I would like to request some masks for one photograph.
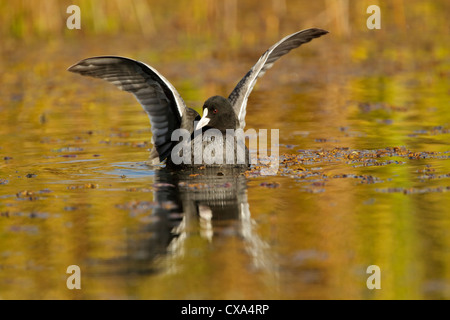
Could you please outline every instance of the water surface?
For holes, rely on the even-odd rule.
[[[0,72],[0,263],[0,298],[7,299],[408,299],[450,298],[450,161],[449,135],[450,131],[449,48],[442,27],[430,38],[420,35],[413,39],[400,29],[371,38],[366,31],[354,31],[353,38],[333,34],[332,24],[330,34],[284,56],[258,83],[248,102],[247,128],[280,130],[280,169],[275,176],[261,176],[256,169],[240,175],[213,177],[205,173],[179,175],[145,165],[151,146],[148,118],[133,97],[104,82],[67,73],[66,68],[89,55],[112,54],[129,56],[154,66],[174,84],[189,105],[199,110],[204,100],[213,94],[227,95],[265,49],[285,34],[274,34],[251,45],[226,46],[197,30],[193,39],[179,31],[179,42],[150,36],[152,43],[135,41],[140,37],[130,35],[71,37],[35,41],[11,40],[2,49]],[[80,266],[82,290],[68,290],[66,284],[68,265]],[[366,268],[376,264],[381,270],[381,290],[368,290]],[[418,25],[411,24],[412,31],[418,31]]]

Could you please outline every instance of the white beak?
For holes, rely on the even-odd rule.
[[[209,118],[207,118],[208,113],[208,109],[206,107],[203,112],[203,115],[199,122],[198,122],[196,127],[195,130],[198,130],[205,126],[209,123],[211,119]]]

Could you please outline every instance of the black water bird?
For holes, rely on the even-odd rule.
[[[172,133],[177,129],[186,129],[192,136],[196,130],[213,128],[218,130],[225,136],[226,129],[243,129],[245,125],[246,108],[248,98],[256,82],[279,58],[303,44],[328,33],[328,31],[316,28],[311,28],[286,36],[267,50],[250,70],[239,82],[228,97],[214,96],[206,100],[203,106],[203,114],[202,118],[195,110],[187,107],[180,95],[172,84],[154,68],[142,62],[123,57],[113,56],[103,56],[87,58],[68,68],[68,71],[105,80],[113,84],[122,90],[132,93],[147,113],[150,118],[153,148],[151,152],[149,161],[154,164],[159,163],[166,160],[168,164],[174,164],[172,151],[180,141],[172,141]],[[248,166],[248,151],[246,148],[246,159],[242,165]],[[192,158],[196,153],[192,142]],[[200,164],[211,163],[204,160]],[[203,143],[202,148],[208,145]]]

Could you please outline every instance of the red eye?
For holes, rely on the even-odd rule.
[[[214,109],[213,112],[215,114],[219,111],[216,109]]]

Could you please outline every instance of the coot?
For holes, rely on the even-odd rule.
[[[257,80],[281,57],[293,49],[316,38],[328,33],[328,31],[316,28],[310,28],[287,36],[268,49],[257,62],[239,82],[228,97],[214,96],[206,100],[203,106],[203,114],[202,118],[195,110],[187,107],[180,95],[172,84],[154,68],[139,61],[117,56],[103,56],[87,58],[69,67],[68,71],[105,80],[113,84],[122,90],[132,93],[147,113],[150,119],[153,145],[149,160],[153,164],[165,161],[169,165],[173,166],[218,165],[249,166],[248,150],[244,144],[237,143],[236,139],[228,139],[227,132],[244,128],[247,102],[249,96]],[[235,153],[227,158],[226,153],[231,149]],[[185,133],[176,135],[179,139],[173,139],[174,132]],[[216,151],[222,148],[223,152]]]

